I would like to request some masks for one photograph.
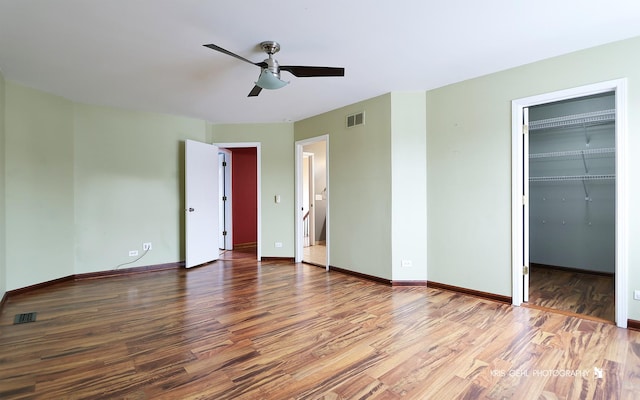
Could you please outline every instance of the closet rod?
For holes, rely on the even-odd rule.
[[[615,109],[606,110],[584,113],[546,119],[533,121],[529,121],[529,130],[538,130],[558,127],[575,126],[580,126],[586,124],[596,123],[615,122]]]
[[[540,182],[563,181],[577,181],[600,180],[611,180],[616,178],[615,174],[601,174],[597,175],[584,175],[562,176],[550,176],[530,177],[529,180],[531,182]]]

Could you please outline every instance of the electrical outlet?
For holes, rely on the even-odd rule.
[[[129,256],[132,257],[138,256],[138,251],[136,250],[132,250],[130,251],[129,252]]]
[[[412,260],[408,260],[404,259],[402,260],[401,261],[401,266],[404,267],[412,267]]]
[[[282,242],[275,242],[275,247],[278,248],[282,248],[283,246]]]
[[[640,290],[634,290],[634,300],[640,300]]]
[[[150,242],[145,242],[147,243],[143,243],[143,250],[145,251],[152,250],[152,243]]]

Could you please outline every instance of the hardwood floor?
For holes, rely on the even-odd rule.
[[[317,244],[312,246],[303,247],[303,261],[318,266],[327,266],[327,250],[326,245],[322,244]]]
[[[615,321],[615,285],[613,276],[589,274],[568,270],[563,270],[539,266],[532,266],[530,278],[530,294],[529,303],[540,306],[594,317],[609,321]]]
[[[180,269],[101,279],[59,283],[43,289],[10,297],[0,315],[0,399],[427,399],[637,399],[640,394],[640,333],[593,321],[522,307],[517,307],[437,289],[421,287],[392,287],[308,265],[275,261],[255,262],[255,252],[225,252],[223,260],[190,270]],[[14,314],[37,311],[37,322],[13,325]]]

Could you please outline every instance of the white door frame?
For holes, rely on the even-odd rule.
[[[257,216],[257,261],[261,260],[262,249],[261,218],[261,142],[233,142],[231,143],[214,143],[219,149],[238,148],[256,148],[257,166]]]
[[[232,151],[223,148],[219,148],[218,153],[224,153],[226,165],[223,170],[224,172],[224,193],[226,194],[227,200],[224,204],[227,206],[223,208],[224,216],[224,221],[219,221],[221,228],[225,228],[227,233],[225,236],[221,234],[224,245],[221,249],[226,250],[233,250],[233,231],[232,208],[232,172]],[[222,197],[223,193],[219,193],[219,197]],[[223,203],[221,202],[221,207]]]
[[[313,153],[303,152],[303,159],[308,157],[308,169],[307,173],[308,185],[308,189],[307,194],[309,198],[309,209],[307,210],[309,213],[309,245],[311,246],[315,245],[315,205],[314,207],[315,199],[315,157]]]
[[[330,208],[329,157],[329,135],[325,134],[317,137],[301,140],[295,142],[295,169],[296,195],[295,204],[296,208],[295,219],[295,262],[301,262],[303,257],[303,248],[302,205],[303,200],[302,193],[303,188],[302,181],[302,173],[303,147],[306,145],[324,141],[325,143],[326,165],[325,169],[327,194],[326,219],[326,245],[327,261],[325,267],[328,272],[330,261],[329,257],[330,253]]]
[[[616,151],[616,181],[615,246],[615,316],[617,327],[627,328],[628,316],[628,229],[627,223],[628,205],[627,156],[628,141],[627,124],[627,80],[624,78],[533,96],[512,101],[512,266],[512,304],[519,307],[523,301],[523,275],[522,271],[525,252],[529,244],[524,242],[525,221],[530,217],[522,214],[524,200],[522,189],[526,183],[524,165],[525,136],[522,132],[523,113],[525,108],[537,105],[613,91],[615,92],[616,115],[615,131]]]

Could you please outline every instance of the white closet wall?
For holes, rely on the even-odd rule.
[[[530,262],[541,264],[611,273],[615,272],[615,96],[611,93],[533,107],[529,111],[530,130],[529,139]]]

